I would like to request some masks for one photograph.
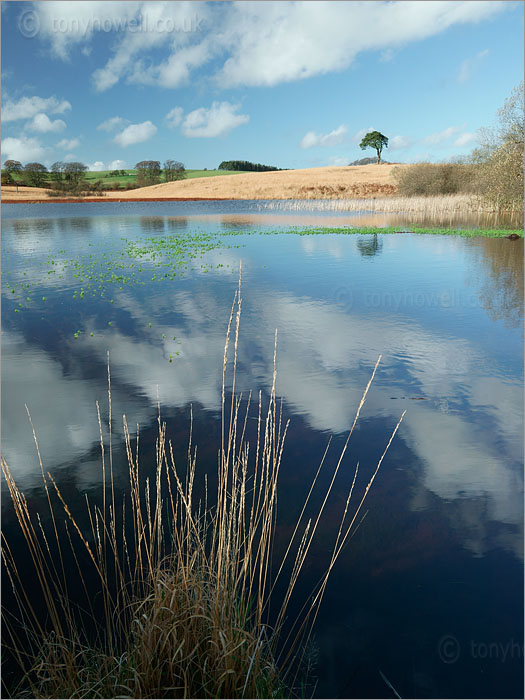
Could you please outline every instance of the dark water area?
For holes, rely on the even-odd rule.
[[[357,461],[361,495],[403,410],[407,412],[367,499],[367,516],[336,564],[315,629],[311,652],[318,678],[315,697],[394,697],[385,677],[402,697],[523,697],[523,241],[414,234],[366,235],[278,233],[302,226],[348,226],[352,215],[314,211],[264,211],[259,203],[196,202],[170,203],[3,205],[2,213],[2,453],[33,509],[45,512],[45,494],[25,404],[31,413],[45,469],[50,471],[74,512],[82,510],[86,494],[95,502],[101,495],[100,439],[96,403],[107,421],[107,352],[110,356],[116,496],[126,488],[127,469],[121,416],[140,427],[142,478],[153,474],[158,400],[178,459],[184,464],[193,405],[193,443],[198,445],[198,471],[215,473],[219,444],[222,367],[225,333],[242,261],[242,307],[236,388],[267,397],[272,385],[274,338],[277,329],[277,395],[291,421],[284,448],[279,495],[277,550],[293,526],[331,434],[333,438],[322,483],[327,484],[378,356],[383,356],[343,463],[297,593],[297,611],[325,568]],[[2,488],[2,530],[28,572],[8,492]],[[4,576],[4,602],[10,585]],[[258,415],[254,400],[249,417]]]

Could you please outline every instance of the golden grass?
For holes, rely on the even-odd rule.
[[[202,500],[195,499],[196,452],[190,435],[185,472],[178,470],[159,410],[155,477],[144,481],[139,472],[139,435],[133,440],[124,415],[124,432],[129,471],[129,491],[122,504],[117,503],[114,485],[111,434],[111,380],[108,363],[109,451],[105,448],[100,410],[102,505],[94,506],[86,496],[87,529],[82,527],[79,514],[72,513],[56,481],[44,468],[38,451],[51,524],[47,533],[39,514],[33,512],[3,458],[2,467],[13,505],[35,569],[35,579],[45,604],[47,620],[43,620],[34,607],[34,593],[19,573],[16,555],[3,538],[3,560],[20,610],[16,617],[4,609],[4,642],[16,659],[24,676],[19,686],[6,692],[15,697],[237,698],[291,696],[304,669],[304,652],[335,562],[362,519],[363,504],[402,419],[404,412],[362,493],[357,498],[357,466],[325,572],[291,628],[286,620],[289,604],[380,361],[379,357],[365,390],[316,516],[306,519],[305,512],[328,454],[328,445],[280,564],[272,556],[277,524],[277,484],[288,425],[275,395],[276,355],[274,350],[273,384],[266,408],[259,393],[256,443],[253,452],[245,438],[250,400],[242,411],[242,395],[236,394],[236,370],[241,309],[240,280],[228,322],[224,354],[221,410],[222,427],[216,490],[212,498],[207,485]],[[85,596],[83,617],[69,598],[64,545],[66,541],[76,565]],[[276,581],[286,576],[286,591],[276,607]],[[98,580],[98,596],[88,584],[88,567]],[[233,359],[228,357],[233,332]],[[231,389],[226,392],[227,378],[231,372]],[[276,612],[270,617],[270,599]]]
[[[397,191],[391,172],[394,165],[377,165],[313,168],[283,171],[258,172],[247,172],[242,174],[197,178],[145,187],[123,192],[105,192],[103,199],[111,199],[204,198],[249,199],[324,199],[329,198],[387,196]],[[2,198],[11,200],[40,199],[50,199],[44,188],[19,187],[18,195],[15,187],[5,186],[2,190]]]

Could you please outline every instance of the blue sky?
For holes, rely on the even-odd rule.
[[[476,146],[476,130],[492,124],[497,111],[523,76],[524,10],[521,2],[423,2],[2,2],[2,160],[38,161],[50,166],[55,160],[80,160],[94,169],[130,167],[142,159],[181,160],[187,168],[215,168],[222,160],[243,159],[290,169],[345,164],[374,152],[359,149],[359,142],[366,131],[377,128],[391,140],[382,157],[392,162],[437,161],[468,153]]]

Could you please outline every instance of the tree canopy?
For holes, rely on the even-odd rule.
[[[160,161],[146,160],[139,162],[134,166],[137,171],[137,184],[140,186],[146,186],[160,183],[160,176],[161,172]]]
[[[30,184],[36,187],[40,186],[44,183],[47,170],[46,166],[40,163],[36,162],[32,162],[24,165],[24,171]]]
[[[183,179],[185,176],[185,168],[183,163],[169,159],[164,162],[164,170],[165,178],[166,182]]]
[[[374,148],[377,153],[377,163],[379,164],[381,161],[381,154],[384,147],[388,147],[389,138],[377,131],[373,131],[366,134],[363,138],[360,144],[362,151],[368,147]]]
[[[225,161],[221,162],[217,169],[221,170],[254,171],[261,172],[282,170],[280,168],[242,160],[233,160],[229,161]]]

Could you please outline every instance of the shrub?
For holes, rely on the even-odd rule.
[[[469,164],[453,163],[418,163],[413,165],[403,166],[397,166],[391,171],[397,186],[399,195],[406,196],[429,196],[444,195],[473,192],[475,177],[475,167]]]

